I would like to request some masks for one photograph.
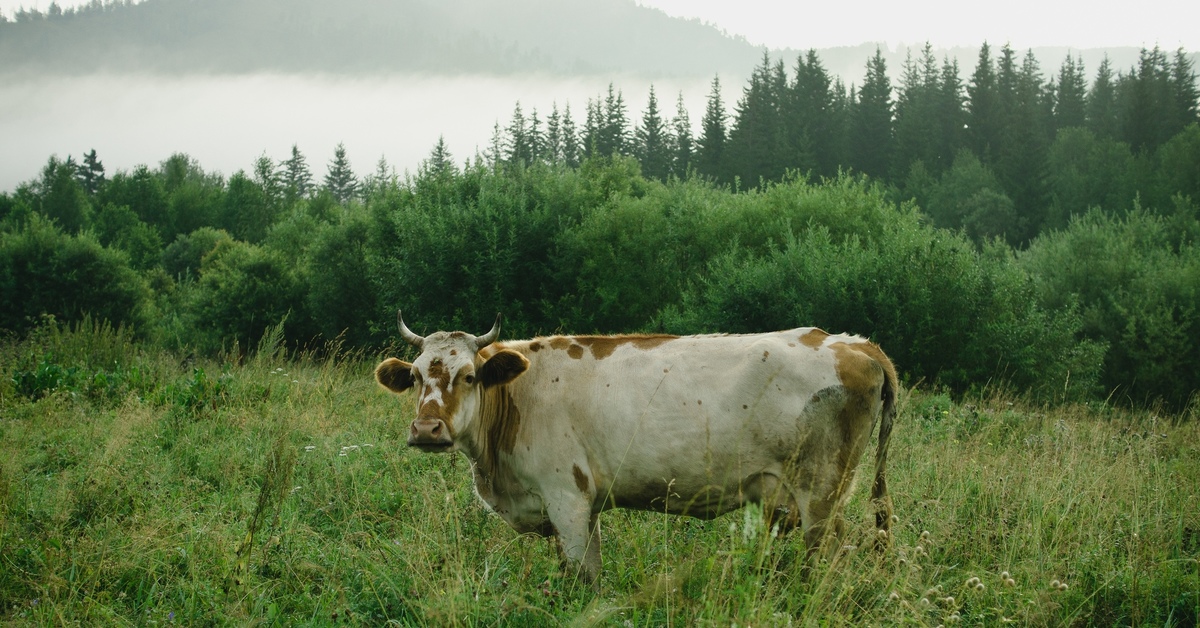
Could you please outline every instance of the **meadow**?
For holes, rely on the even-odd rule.
[[[47,321],[26,338],[0,342],[0,620],[8,625],[267,625],[536,626],[1035,625],[1196,625],[1200,614],[1200,418],[1196,402],[1181,411],[1130,410],[1106,403],[1046,404],[998,387],[958,396],[906,381],[891,447],[889,481],[898,519],[891,548],[879,554],[869,548],[868,482],[861,482],[846,512],[851,531],[837,557],[803,573],[804,541],[798,534],[775,539],[764,529],[761,513],[751,508],[709,521],[616,510],[603,514],[604,573],[600,595],[563,577],[550,541],[516,535],[473,496],[466,459],[410,451],[405,445],[411,402],[382,391],[371,376],[379,355],[343,351],[336,342],[310,353],[287,352],[277,326],[256,347],[234,348],[210,360],[145,347],[124,330],[86,320],[69,326]]]

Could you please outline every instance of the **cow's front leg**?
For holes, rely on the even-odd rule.
[[[549,505],[548,514],[554,527],[567,576],[579,578],[598,591],[601,568],[600,537],[598,515],[591,512],[590,504],[580,499],[564,499]]]

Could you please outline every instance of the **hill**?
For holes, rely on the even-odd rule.
[[[38,73],[89,73],[98,71],[201,72],[320,72],[337,73],[418,72],[443,74],[540,72],[554,74],[629,72],[655,76],[711,75],[715,72],[743,72],[755,62],[761,51],[743,39],[730,37],[715,27],[700,22],[670,17],[661,11],[636,5],[632,0],[427,0],[146,0],[138,4],[98,1],[79,9],[64,11],[54,6],[46,13],[22,11],[15,21],[0,22],[0,67]]]

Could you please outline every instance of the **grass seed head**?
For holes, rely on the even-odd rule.
[[[1061,582],[1057,579],[1053,579],[1050,583],[1050,588],[1053,589],[1059,589],[1061,585]]]

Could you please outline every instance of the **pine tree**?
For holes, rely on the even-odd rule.
[[[665,181],[670,172],[671,159],[668,130],[659,110],[657,98],[653,85],[651,85],[646,109],[643,113],[641,123],[635,131],[635,155],[641,163],[643,176]]]
[[[595,139],[593,149],[596,155],[607,157],[615,155],[626,155],[630,154],[631,137],[627,109],[621,92],[610,83],[601,109],[597,100]],[[591,123],[592,113],[589,109],[589,123]]]
[[[77,177],[85,192],[90,196],[94,197],[99,191],[106,181],[105,170],[103,165],[98,158],[95,148],[84,154],[83,162],[78,165],[77,170]]]
[[[685,179],[692,164],[694,143],[692,136],[692,131],[689,114],[686,108],[682,92],[677,96],[677,106],[676,113],[671,123],[672,128],[671,137],[672,144],[671,169],[672,174],[680,179]]]
[[[867,63],[865,77],[861,88],[857,93],[857,100],[851,104],[849,151],[849,164],[853,169],[874,177],[886,176],[892,156],[894,141],[892,123],[893,114],[892,87],[887,75],[886,62],[877,46],[875,54]]]
[[[1068,55],[1061,66],[1054,94],[1054,124],[1055,130],[1074,127],[1083,127],[1085,123],[1087,106],[1086,97],[1087,88],[1084,68],[1082,60]]]
[[[324,188],[340,203],[345,204],[355,196],[359,186],[358,181],[351,168],[343,143],[339,142],[335,149],[334,158],[329,162],[327,174],[324,179]]]
[[[964,101],[964,86],[961,80],[957,60],[944,57],[934,105],[937,134],[936,151],[938,163],[950,167],[961,149],[966,145],[964,129],[967,117]]]
[[[1129,75],[1119,78],[1116,88],[1119,116],[1120,139],[1128,143],[1135,153],[1149,153],[1155,150],[1174,133],[1172,115],[1175,108],[1171,91],[1171,79],[1166,56],[1156,45],[1152,50],[1141,49],[1138,62]]]
[[[285,203],[290,206],[300,199],[305,198],[312,192],[313,186],[312,175],[305,158],[299,150],[295,143],[292,148],[291,157],[280,164],[283,168],[282,181]]]
[[[697,170],[700,174],[722,182],[727,180],[725,168],[726,121],[727,117],[721,96],[719,76],[713,78],[704,116],[701,122],[701,135],[696,144],[696,155],[695,162]]]

